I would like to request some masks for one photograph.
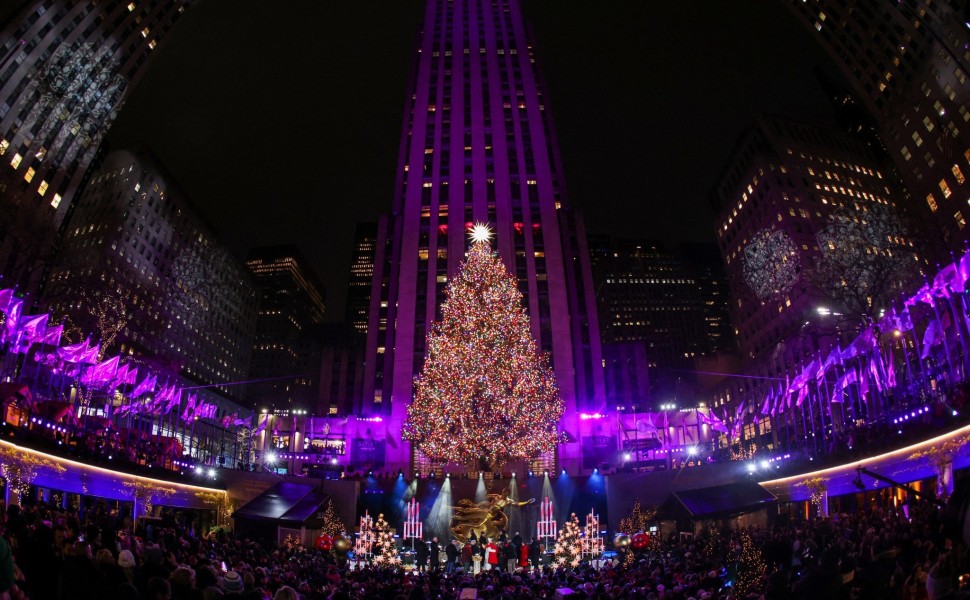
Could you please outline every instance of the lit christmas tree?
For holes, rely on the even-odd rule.
[[[648,531],[649,523],[653,518],[657,512],[656,507],[647,511],[642,510],[639,499],[637,499],[630,515],[620,520],[619,531],[630,534]]]
[[[560,530],[554,551],[554,555],[555,565],[561,567],[570,567],[574,568],[580,566],[581,550],[580,530],[578,518],[573,512],[570,517],[564,524]]]
[[[547,357],[538,353],[515,277],[509,273],[499,257],[492,254],[487,226],[477,224],[472,234],[473,244],[462,267],[447,289],[448,298],[441,307],[441,319],[428,335],[428,354],[421,374],[416,380],[416,398],[409,407],[403,435],[432,460],[470,464],[482,460],[492,468],[512,460],[529,460],[554,449],[561,437],[556,425],[563,413],[563,404]]]
[[[343,534],[347,529],[336,513],[334,508],[332,499],[329,499],[323,517],[322,534],[334,537]]]
[[[754,542],[746,532],[741,531],[738,546],[735,552],[736,566],[737,572],[734,586],[737,597],[744,598],[751,592],[759,593],[762,586],[762,578],[765,573],[766,565],[763,559],[762,550],[756,546]]]
[[[379,514],[378,519],[374,525],[373,529],[376,534],[376,540],[373,547],[374,556],[373,561],[375,565],[379,566],[392,567],[400,565],[401,562],[398,550],[389,525],[385,519],[383,514]]]

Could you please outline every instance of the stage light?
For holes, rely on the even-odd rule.
[[[266,462],[269,464],[274,464],[277,460],[277,454],[271,452],[266,454]]]
[[[215,478],[216,477],[216,473],[215,469],[210,468],[208,472],[208,476],[211,478]]]
[[[761,468],[766,470],[771,467],[770,466],[769,462],[767,460],[762,460],[761,463]]]
[[[624,460],[627,461],[631,460],[632,457],[630,453],[625,453],[624,456]]]

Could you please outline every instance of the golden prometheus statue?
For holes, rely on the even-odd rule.
[[[451,529],[456,538],[464,543],[474,534],[476,537],[497,538],[500,530],[506,529],[508,525],[508,517],[502,509],[509,506],[519,507],[534,503],[534,498],[520,502],[513,500],[509,495],[509,490],[505,489],[499,494],[489,493],[486,500],[476,503],[468,499],[459,500],[459,506],[453,507],[454,512]]]

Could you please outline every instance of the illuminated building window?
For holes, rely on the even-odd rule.
[[[959,166],[954,164],[951,170],[954,176],[959,184],[963,184],[965,182],[965,178]]]
[[[51,202],[51,206],[56,209],[59,205],[61,201],[61,195],[59,194],[55,194]]]
[[[45,194],[48,188],[48,184],[46,181],[42,180],[38,188],[38,194],[42,196]]]
[[[130,12],[134,11],[135,7],[135,3],[133,2],[132,2],[128,4],[128,9]]]
[[[927,195],[926,200],[929,207],[932,212],[936,212],[938,210],[938,206],[932,193]]]
[[[142,37],[147,38],[148,35],[150,31],[150,28],[146,27],[141,30]]]
[[[19,153],[15,153],[11,161],[11,164],[13,168],[18,168],[21,163],[22,159],[21,155]]]
[[[905,160],[909,161],[910,160],[912,156],[910,152],[907,147],[903,146],[900,151]]]
[[[157,44],[156,40],[151,40],[148,45],[150,50],[155,48]]]
[[[35,169],[33,167],[29,167],[26,172],[24,177],[24,181],[31,182],[33,177],[35,173]]]
[[[5,153],[9,146],[9,142],[5,139],[0,139],[0,155],[6,154]]]
[[[919,133],[914,131],[912,135],[912,138],[916,145],[918,147],[922,145],[923,141]]]
[[[933,131],[934,127],[934,125],[932,121],[929,116],[925,116],[923,120],[923,123],[927,130],[929,132]]]
[[[966,222],[964,217],[960,211],[958,211],[953,215],[956,221],[959,229],[963,230],[966,226]]]
[[[952,193],[948,185],[944,180],[940,180],[939,186],[945,198],[949,198]]]

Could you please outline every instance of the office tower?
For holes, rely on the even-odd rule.
[[[171,28],[191,3],[186,0],[143,0],[92,2],[71,2],[64,0],[26,1],[0,25],[0,273],[8,280],[33,289],[50,259],[57,232],[68,215],[106,133],[131,89],[137,84]]]
[[[908,283],[917,266],[914,248],[896,208],[897,193],[879,169],[863,141],[845,134],[777,117],[764,116],[741,139],[714,192],[718,243],[727,268],[731,292],[731,312],[742,354],[751,360],[807,328],[817,329],[815,318],[827,310],[836,314],[825,329],[829,337],[835,335],[835,316],[841,317],[843,329],[863,322],[888,306]],[[825,271],[840,265],[844,272]]]
[[[310,410],[316,408],[320,371],[321,349],[319,330],[325,311],[325,290],[298,248],[284,245],[250,249],[246,263],[260,296],[251,375],[255,381],[252,386],[253,402],[261,408],[293,409]]]
[[[584,229],[564,195],[563,176],[549,109],[535,61],[535,55],[518,0],[494,2],[432,0],[427,3],[424,26],[406,106],[392,213],[378,247],[361,414],[390,416],[390,423],[401,423],[413,394],[413,379],[424,363],[426,335],[438,316],[448,279],[456,274],[469,244],[466,233],[473,222],[486,222],[494,229],[493,247],[518,280],[532,324],[532,333],[541,349],[549,353],[567,411],[562,426],[572,441],[560,446],[558,458],[563,469],[580,471],[581,444],[577,413],[603,404],[602,358]],[[406,468],[422,457],[401,440],[395,440],[385,458],[393,467]]]
[[[80,199],[64,234],[62,246],[45,287],[44,302],[54,317],[66,316],[66,329],[92,333],[109,349],[184,378],[195,385],[223,384],[247,379],[255,330],[257,295],[244,266],[230,256],[197,213],[184,192],[157,159],[145,147],[108,152]],[[240,402],[245,398],[245,386],[215,386],[222,395]]]
[[[371,290],[373,282],[378,241],[378,223],[358,223],[355,233],[350,278],[346,301],[345,320],[350,323],[362,334],[366,334],[370,312]]]
[[[970,235],[967,225],[970,209],[967,204],[970,193],[966,179],[970,158],[970,56],[966,49],[970,41],[966,26],[967,12],[956,3],[903,1],[883,3],[855,0],[847,2],[807,2],[788,0],[787,4],[800,21],[815,34],[876,124],[881,139],[896,164],[905,188],[906,207],[922,214],[928,227],[927,238],[941,237],[950,250],[961,250]]]
[[[604,236],[590,236],[590,248],[593,276],[596,283],[598,311],[604,344],[643,343],[650,368],[650,394],[638,399],[637,404],[646,409],[653,405],[687,400],[697,382],[693,372],[697,357],[736,350],[729,320],[727,278],[717,246],[705,244],[687,244],[669,248],[659,242],[647,240],[614,239]]]
[[[366,337],[352,323],[327,323],[321,328],[322,358],[320,370],[320,390],[316,413],[320,415],[337,415],[346,416],[353,413],[362,394]]]

